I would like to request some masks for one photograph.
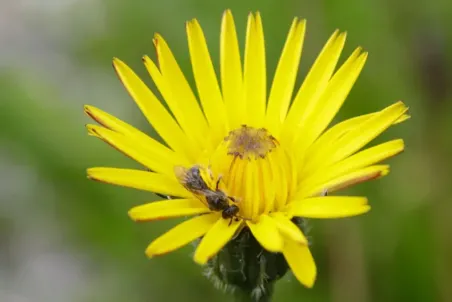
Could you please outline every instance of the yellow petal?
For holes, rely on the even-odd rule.
[[[123,84],[148,120],[163,139],[173,150],[181,154],[185,154],[189,158],[193,160],[199,151],[193,145],[169,113],[151,91],[137,75],[123,62],[115,57],[113,64],[118,75]]]
[[[307,191],[312,193],[305,194],[308,196],[314,196],[326,189],[330,192],[332,192],[340,190],[368,181],[380,178],[389,174],[389,165],[377,165],[368,167],[355,171],[349,173],[338,177],[329,181],[322,185],[317,186]]]
[[[269,97],[266,116],[266,121],[268,129],[273,135],[278,135],[281,125],[285,118],[289,107],[298,70],[301,55],[305,32],[306,20],[299,20],[295,18],[287,37],[274,77]]]
[[[112,146],[119,151],[152,170],[169,176],[174,174],[173,164],[170,156],[162,157],[151,147],[145,144],[142,144],[133,137],[124,135],[105,128],[100,126],[88,124],[86,126],[89,132],[95,133],[100,138]]]
[[[306,157],[304,161],[304,165],[301,172],[302,175],[308,175],[312,174],[312,171],[325,166],[324,159],[327,153],[331,153],[330,146],[337,143],[337,141],[350,131],[361,126],[372,117],[376,116],[380,112],[376,112],[348,119],[335,125],[323,134],[311,145],[307,151]],[[395,121],[392,125],[398,124],[408,119],[411,116],[404,114]]]
[[[267,158],[270,160],[263,161],[261,165],[262,165],[260,174],[262,185],[262,187],[265,187],[265,192],[263,197],[263,201],[260,205],[259,209],[260,213],[268,213],[274,209],[274,204],[276,197],[276,192],[277,186],[274,179],[275,177],[274,173],[275,168],[274,159],[272,162],[269,157]]]
[[[323,162],[324,166],[328,164],[337,162],[359,150],[389,127],[409,109],[401,102],[397,102],[376,114],[360,125],[360,127],[355,128],[347,133],[334,145],[330,146],[330,150],[334,150],[325,155]]]
[[[202,236],[213,226],[220,216],[218,213],[212,213],[199,216],[186,221],[178,225],[153,241],[146,250],[146,255],[149,257],[166,254],[185,245]]]
[[[173,199],[153,202],[138,206],[134,207],[128,211],[129,217],[135,221],[148,221],[159,220],[174,217],[178,217],[190,215],[203,214],[211,211],[199,200],[191,198],[193,199]]]
[[[335,196],[326,196],[322,197],[315,197],[294,201],[289,204],[288,212],[291,216],[295,216],[309,218],[341,218],[363,214],[369,211],[370,207],[367,203],[367,198],[363,197]]]
[[[143,133],[137,129],[121,120],[93,106],[85,105],[84,108],[85,113],[95,121],[107,128],[114,131],[127,135],[135,135],[141,138],[146,139],[151,137]]]
[[[221,31],[220,53],[221,67],[221,79],[223,98],[226,108],[231,130],[237,128],[243,123],[246,112],[244,97],[242,91],[242,71],[240,53],[234,20],[230,10],[226,10],[223,15]]]
[[[174,177],[152,172],[128,169],[97,167],[95,168],[91,168],[87,170],[88,178],[98,181],[116,185],[154,192],[164,195],[186,197],[192,197],[193,195],[184,188]]]
[[[297,280],[305,286],[309,288],[313,286],[316,279],[317,271],[315,263],[311,253],[308,246],[303,244],[298,243],[287,239],[284,245],[283,254],[289,266]]]
[[[154,37],[154,44],[157,52],[160,71],[168,89],[169,89],[171,97],[165,100],[184,131],[190,137],[195,137],[198,144],[202,145],[208,130],[207,122],[196,99],[194,94],[185,77],[177,63],[168,45],[161,35],[157,34]]]
[[[243,220],[236,221],[234,218],[232,221],[228,219],[221,219],[223,218],[217,220],[217,221],[203,238],[200,243],[195,252],[194,257],[194,261],[198,263],[203,265],[228,243],[242,224]]]
[[[258,164],[254,161],[250,161],[245,164],[247,166],[245,171],[243,173],[245,178],[245,182],[244,184],[245,188],[245,192],[243,197],[245,201],[241,204],[243,208],[242,211],[245,217],[254,217],[258,214],[259,204],[259,200],[260,192],[257,190],[259,189],[258,182],[259,181],[258,174]]]
[[[253,235],[263,248],[271,252],[281,252],[284,244],[283,238],[280,233],[276,223],[273,219],[266,215],[261,215],[259,221],[255,223],[251,221],[246,221],[247,224],[251,231]]]
[[[329,192],[333,192],[339,190],[364,182],[380,178],[387,175],[389,172],[389,165],[374,165],[351,172],[341,175],[336,178],[318,184],[301,190],[300,193],[297,193],[297,198],[302,197],[307,197],[319,195],[322,191],[327,190]]]
[[[408,114],[405,114],[403,115],[394,122],[393,125],[401,123],[411,118],[412,117]]]
[[[334,75],[328,84],[325,90],[312,110],[312,114],[307,118],[303,126],[297,134],[297,146],[296,148],[300,154],[304,154],[305,151],[312,143],[322,133],[332,120],[344,102],[352,87],[359,75],[364,65],[367,58],[367,53],[361,54],[361,48],[357,48],[347,60]]]
[[[129,136],[131,136],[138,140],[137,144],[144,144],[154,151],[156,157],[168,158],[174,165],[188,165],[189,163],[185,157],[175,152],[152,138],[139,130],[117,118],[95,107],[86,105],[84,108],[87,115],[88,115],[94,120],[105,127],[116,132]]]
[[[186,23],[186,27],[190,54],[194,76],[199,95],[204,112],[211,129],[213,138],[218,141],[222,139],[226,134],[228,130],[227,120],[225,108],[220,90],[214,69],[207,46],[207,44],[201,27],[196,19],[193,20]]]
[[[207,127],[204,118],[200,120],[198,126],[192,125],[186,119],[190,119],[183,109],[189,110],[185,106],[184,102],[179,99],[175,99],[174,94],[169,85],[154,62],[147,56],[143,56],[142,60],[146,68],[154,83],[170,109],[171,110],[191,142],[199,149],[203,149],[207,146],[209,146],[208,142],[204,139],[202,131],[206,131]],[[190,111],[188,111],[190,115]]]
[[[272,173],[274,181],[275,191],[276,189],[275,195],[274,208],[280,209],[286,204],[289,186],[292,179],[290,176],[292,176],[289,171],[292,171],[289,161],[287,157],[283,155],[278,158],[274,159],[273,158],[269,160],[272,166]],[[279,150],[276,150],[276,155],[277,153]],[[281,150],[283,152],[285,150]]]
[[[244,85],[247,114],[245,117],[245,124],[255,127],[262,127],[264,122],[265,109],[266,105],[266,73],[265,50],[264,38],[261,18],[258,12],[255,16],[250,13],[248,19],[245,53],[244,72]]]
[[[285,214],[278,212],[274,213],[271,213],[270,216],[275,222],[279,230],[283,236],[284,236],[289,240],[295,241],[295,242],[303,244],[308,244],[308,242],[306,238],[302,232]]]
[[[283,126],[283,131],[281,134],[281,140],[286,144],[291,144],[294,138],[294,134],[302,127],[306,119],[312,112],[316,105],[319,98],[325,89],[337,63],[345,42],[346,37],[346,33],[339,34],[339,31],[335,31],[323,48],[321,52],[311,68],[296,96],[290,109]]]
[[[89,136],[98,137],[96,138],[101,138],[93,129],[92,127],[87,124],[86,127],[87,125],[87,132]]]
[[[316,184],[324,183],[328,181],[367,166],[369,166],[387,159],[398,154],[404,150],[404,141],[401,139],[396,139],[364,150],[353,155],[327,168],[320,168],[312,174],[303,179],[303,187],[310,187]]]

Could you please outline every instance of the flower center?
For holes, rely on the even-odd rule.
[[[263,128],[258,129],[244,125],[230,132],[219,145],[210,159],[210,164],[213,180],[222,177],[218,188],[233,198],[240,210],[238,215],[246,219],[256,220],[259,215],[277,211],[283,207],[294,193],[296,182],[296,174],[291,156],[267,130]]]

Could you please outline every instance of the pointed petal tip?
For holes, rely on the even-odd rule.
[[[88,168],[87,167],[86,172],[88,176],[92,174],[92,173],[95,168],[90,167],[92,168]]]
[[[152,259],[153,258],[156,256],[161,256],[166,254],[172,251],[173,250],[168,251],[164,251],[164,252],[157,250],[154,244],[155,240],[154,242],[151,242],[147,248],[146,247],[145,254],[148,259]]]
[[[112,62],[112,64],[115,70],[120,66],[118,65],[123,65],[124,63],[123,61],[116,57],[113,57]]]
[[[231,9],[228,9],[224,10],[223,14],[223,18],[228,17],[232,17],[232,13]]]
[[[102,111],[93,106],[87,105],[85,105],[84,108],[84,113],[93,120],[101,125],[105,125],[102,121],[101,116],[100,118],[100,113],[102,113]],[[87,123],[86,127],[88,125]],[[89,128],[88,130],[90,130]]]
[[[83,109],[85,114],[91,118],[91,119],[95,120],[95,118],[93,114],[93,112],[92,112],[94,107],[93,107],[89,105],[84,105],[84,108]]]
[[[143,55],[141,58],[142,62],[146,64],[147,61],[150,60],[149,56],[147,55]]]
[[[315,273],[312,277],[312,278],[308,280],[304,280],[306,281],[302,284],[308,288],[313,288],[314,285],[316,280],[317,272],[315,272]]]
[[[402,106],[406,108],[408,111],[409,107],[401,100],[399,100],[393,105],[398,106]]]
[[[130,219],[134,220],[135,222],[136,220],[136,211],[135,209],[136,207],[132,208],[127,212],[127,213]],[[147,249],[146,252],[147,254]]]
[[[199,29],[200,29],[200,25],[198,20],[195,18],[192,19],[185,22],[185,24],[186,30],[188,35],[193,34],[193,32]]]
[[[367,60],[368,56],[368,52],[362,52],[360,55],[358,59],[360,59],[363,61],[363,65]],[[362,51],[362,47],[361,50]]]
[[[163,41],[163,37],[158,33],[154,33],[153,39],[153,43],[156,49],[159,47],[159,43]]]
[[[104,128],[102,127],[97,125],[89,124],[85,124],[85,126],[88,131],[100,136],[99,131],[99,129]]]
[[[343,42],[341,43],[344,43],[347,37],[347,33],[348,35],[347,31],[343,31],[345,32],[341,32],[338,37],[337,39],[339,39]]]
[[[113,69],[114,69],[116,74],[120,79],[122,82],[120,74],[119,69],[125,65],[121,60],[117,58],[113,58],[112,63]]]
[[[150,220],[148,219],[143,219],[142,211],[140,211],[140,210],[142,206],[138,205],[130,209],[127,213],[128,217],[132,220],[136,222],[141,222],[161,220],[163,218],[154,218]]]
[[[196,19],[189,19],[191,20],[186,20],[185,23],[186,30],[189,30],[190,28],[193,24],[193,21]]]
[[[200,255],[200,254],[195,252],[194,257],[193,255],[193,259],[197,264],[202,265],[206,265],[208,261],[210,259],[204,256],[205,255]]]
[[[389,165],[387,168],[383,170],[378,174],[375,177],[375,179],[377,179],[385,176],[389,174],[390,170],[390,169]],[[369,180],[371,180],[370,178]]]
[[[98,127],[97,125],[89,124],[85,124],[85,128],[89,131],[87,132],[91,132],[97,135],[99,135],[96,128]]]
[[[398,118],[398,120],[404,118],[405,114],[409,109],[409,107],[401,100],[400,100],[382,110],[394,110],[394,112],[401,112],[401,114]]]
[[[356,47],[354,51],[352,52],[358,56],[356,57],[358,57],[363,54],[362,51],[363,51],[363,47],[361,46],[357,46],[359,47]]]
[[[109,183],[107,182],[102,180],[97,176],[96,175],[96,170],[101,169],[99,168],[90,168],[86,169],[86,175],[87,179],[98,182],[105,183]]]
[[[371,206],[367,204],[365,205],[363,205],[362,210],[362,214],[364,214],[370,211],[371,210]]]
[[[145,254],[148,259],[152,259],[154,256],[151,251],[150,252],[147,248],[145,251]]]
[[[100,137],[93,129],[88,127],[88,124],[84,126],[87,128],[88,135],[96,137]]]
[[[298,26],[306,27],[307,21],[307,19],[298,19]]]
[[[394,124],[398,124],[403,122],[411,118],[411,115],[410,115],[406,113],[400,117]]]
[[[165,251],[167,250],[163,251],[155,250],[154,252],[154,247],[151,248],[153,249],[148,248],[145,250],[145,254],[148,259],[151,259],[157,256],[162,256],[168,254],[174,250]],[[152,246],[152,243],[151,244]]]

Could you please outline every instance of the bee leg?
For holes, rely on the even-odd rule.
[[[222,176],[220,175],[217,180],[216,185],[216,191],[220,190],[219,189],[219,185],[221,180],[222,180]]]
[[[233,218],[232,216],[230,219],[230,221],[228,225],[229,226],[232,224]]]
[[[325,189],[321,192],[320,196],[324,197],[322,196],[328,196],[328,191],[329,190]]]
[[[237,201],[234,197],[230,196],[228,196],[228,200],[229,198],[232,202],[236,203]]]

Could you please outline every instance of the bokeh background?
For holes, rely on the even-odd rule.
[[[147,260],[144,255],[146,245],[170,226],[176,224],[177,220],[136,225],[126,215],[131,206],[155,199],[153,194],[87,181],[84,169],[93,166],[135,167],[134,163],[100,141],[87,135],[84,125],[89,120],[83,113],[83,104],[95,105],[153,134],[152,130],[118,81],[111,66],[111,57],[116,56],[127,62],[153,87],[141,63],[141,56],[146,53],[155,58],[152,42],[153,32],[159,32],[167,39],[189,80],[193,83],[184,26],[186,20],[197,17],[205,31],[214,63],[218,66],[219,31],[222,12],[226,8],[232,8],[243,46],[247,13],[251,10],[261,10],[266,38],[269,76],[273,74],[287,32],[294,15],[309,19],[298,83],[303,78],[323,44],[336,27],[349,32],[342,61],[359,44],[370,52],[369,60],[340,114],[344,118],[379,110],[401,98],[410,106],[412,119],[391,129],[376,141],[401,137],[406,140],[406,152],[390,161],[393,170],[387,177],[349,189],[346,193],[369,195],[373,209],[369,214],[351,219],[311,222],[313,253],[318,264],[318,281],[312,290],[305,289],[289,274],[276,286],[275,301],[452,301],[452,235],[451,130],[452,2],[444,0],[420,1],[358,0],[284,1],[112,0],[0,0],[0,302],[119,301],[228,301],[229,297],[217,291],[202,274],[202,269],[191,260],[192,246],[157,259]]]

